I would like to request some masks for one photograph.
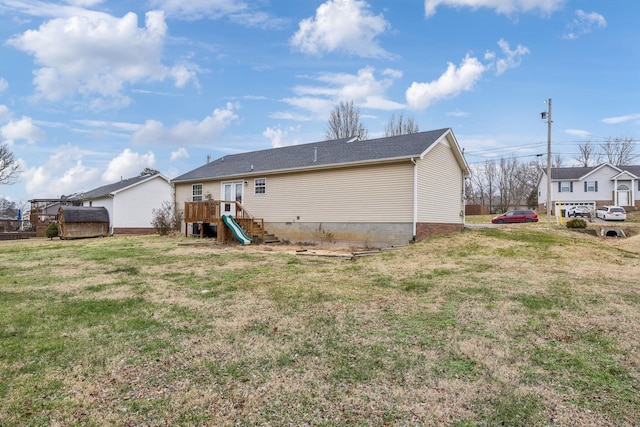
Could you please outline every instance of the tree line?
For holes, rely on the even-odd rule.
[[[488,206],[492,212],[506,210],[511,207],[525,205],[531,208],[537,207],[537,183],[541,171],[547,166],[536,162],[521,162],[514,158],[501,158],[496,160],[491,160],[471,167],[471,176],[466,183],[467,203]],[[638,158],[635,152],[635,141],[630,138],[609,138],[600,144],[595,144],[589,140],[578,146],[579,154],[573,159],[581,166],[594,166],[605,161],[617,166],[630,165]],[[356,137],[361,140],[367,140],[369,131],[362,122],[359,107],[351,101],[340,101],[329,114],[325,136],[327,140]],[[20,165],[0,134],[0,184],[11,184],[17,180],[21,172]],[[397,117],[393,113],[385,126],[384,136],[389,137],[419,132],[419,124],[411,117],[406,117],[402,113]],[[563,159],[557,154],[552,161],[552,167],[562,167]],[[142,171],[141,175],[158,172],[153,169]]]
[[[542,172],[546,171],[546,163],[532,162],[520,162],[515,157],[492,160],[471,166],[471,176],[466,182],[467,204],[487,206],[491,212],[503,212],[514,207],[523,207],[534,208],[538,207],[538,181]],[[579,145],[579,154],[573,159],[578,162],[578,166],[587,167],[593,167],[605,162],[617,166],[623,166],[632,165],[636,159],[634,140],[630,138],[610,138],[599,144],[594,144],[589,141]],[[564,167],[562,157],[557,153],[552,159],[551,165],[554,169]]]

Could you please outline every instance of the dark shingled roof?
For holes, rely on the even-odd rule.
[[[414,157],[418,157],[451,129],[445,128],[425,132],[360,141],[347,138],[283,147],[224,156],[218,159],[175,178],[171,182],[184,182],[205,179],[216,179],[260,173],[264,173],[345,165]]]
[[[93,207],[71,206],[62,206],[59,211],[62,215],[65,223],[109,223],[109,217],[107,209],[104,207]]]
[[[82,200],[92,199],[99,198],[107,196],[112,193],[127,187],[131,186],[140,182],[148,179],[155,175],[141,175],[143,176],[132,177],[134,178],[124,179],[115,183],[102,186],[83,193],[80,193],[74,196],[73,199]]]
[[[551,172],[552,180],[578,180],[598,168],[602,166],[602,165],[591,167],[574,167],[556,168],[552,168]],[[636,176],[640,176],[640,165],[631,165],[627,166],[618,166],[617,168],[623,171],[628,171]]]

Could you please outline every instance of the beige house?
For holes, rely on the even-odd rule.
[[[219,215],[238,215],[240,210],[263,222],[264,228],[281,240],[293,243],[318,242],[378,247],[401,245],[437,234],[462,230],[464,223],[464,180],[469,174],[469,169],[452,130],[448,128],[412,134],[361,141],[354,138],[325,141],[225,156],[173,179],[177,207],[185,206],[185,202],[219,201]],[[193,231],[186,223],[183,231],[190,235]]]

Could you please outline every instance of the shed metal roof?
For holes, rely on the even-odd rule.
[[[342,166],[352,164],[361,164],[394,160],[421,156],[435,143],[449,132],[450,128],[435,130],[404,135],[360,141],[348,138],[338,139],[236,154],[224,156],[173,179],[172,182],[187,182],[208,179],[221,179],[230,177],[318,168]]]

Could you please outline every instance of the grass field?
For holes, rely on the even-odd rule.
[[[118,237],[66,241],[38,239],[0,243],[0,426],[196,426],[407,425],[442,426],[638,426],[640,410],[640,233],[624,239],[600,238],[550,224],[538,223],[471,230],[352,260],[320,255],[340,254],[336,247],[324,252],[315,246],[297,254],[297,246],[252,247],[180,244],[197,240],[159,237]]]

